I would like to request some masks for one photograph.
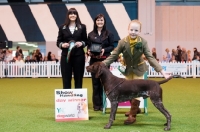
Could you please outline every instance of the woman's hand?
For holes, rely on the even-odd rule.
[[[69,47],[69,43],[63,43],[62,46],[62,48],[68,48]]]
[[[160,72],[165,78],[166,79],[168,79],[171,75],[171,73],[168,73],[163,70]]]
[[[82,42],[77,41],[75,44],[77,48],[82,46],[83,45]]]
[[[102,49],[101,52],[100,56],[104,56],[103,55],[105,51],[106,50]]]

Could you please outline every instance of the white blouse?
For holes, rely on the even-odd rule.
[[[73,34],[75,30],[75,26],[70,26],[69,29],[72,34]]]

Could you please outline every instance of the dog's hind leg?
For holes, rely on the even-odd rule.
[[[112,103],[111,101],[111,109],[110,116],[108,124],[107,123],[105,127],[104,125],[104,129],[110,129],[110,127],[111,127],[113,122],[115,119],[117,109],[118,105],[118,102],[117,101],[113,101]]]
[[[152,100],[153,103],[156,108],[166,117],[167,123],[165,125],[167,126],[163,129],[166,131],[170,130],[171,126],[171,116],[169,112],[165,109],[163,104],[160,99],[160,101],[157,101],[153,100],[155,101]]]

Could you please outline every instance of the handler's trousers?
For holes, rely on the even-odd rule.
[[[131,100],[130,99],[131,106],[130,111],[125,113],[126,117],[127,115],[128,117],[124,122],[124,124],[131,124],[135,122],[136,120],[136,116],[137,114],[140,110],[139,106],[140,102],[140,98],[136,98]],[[135,75],[137,74],[131,73],[127,76],[126,77],[127,80],[140,79],[144,79],[144,78],[143,76],[139,76]]]

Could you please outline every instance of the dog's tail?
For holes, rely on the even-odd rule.
[[[171,76],[167,79],[160,81],[158,81],[158,84],[162,84],[167,82],[173,78],[175,77],[176,78],[181,78],[185,79],[185,77],[183,77],[180,75],[173,75]]]

